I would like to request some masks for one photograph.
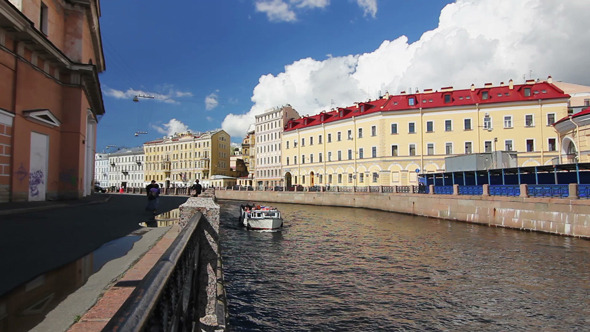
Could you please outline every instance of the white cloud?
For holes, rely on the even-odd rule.
[[[163,134],[166,136],[171,136],[175,134],[176,133],[181,133],[189,131],[189,127],[177,119],[173,118],[169,122],[162,125],[163,126],[152,125],[152,126],[158,133]]]
[[[369,15],[375,18],[377,13],[378,8],[377,7],[377,0],[357,0],[357,4],[363,9],[364,13],[365,16]]]
[[[291,22],[296,21],[296,15],[290,8],[288,4],[281,0],[260,0],[255,2],[256,11],[265,13],[271,22]]]
[[[148,96],[154,98],[145,98],[148,99],[152,99],[161,102],[175,104],[180,102],[176,98],[192,97],[194,95],[190,92],[179,91],[169,87],[167,88],[168,92],[164,93],[151,92],[142,90],[138,90],[130,88],[125,91],[121,90],[117,90],[106,86],[104,86],[102,90],[104,95],[118,99],[124,99],[133,100],[135,96]],[[141,97],[138,99],[141,100]]]
[[[590,9],[590,2],[573,0],[556,1],[552,0],[525,0],[521,1],[505,0],[458,0],[453,4],[448,5],[441,11],[438,28],[424,33],[418,41],[410,44],[405,36],[385,41],[375,50],[366,54],[333,57],[320,61],[309,58],[299,60],[285,66],[284,72],[278,74],[261,76],[251,98],[255,105],[245,114],[229,114],[221,126],[233,137],[244,137],[255,116],[270,108],[290,104],[301,114],[314,114],[332,107],[344,107],[370,98],[374,99],[388,91],[394,94],[404,90],[430,88],[436,90],[448,85],[457,88],[467,88],[473,83],[480,87],[487,82],[498,83],[512,79],[518,83],[532,71],[533,78],[545,78],[550,75],[556,80],[590,85],[590,76],[586,70],[590,65],[587,49],[590,44],[590,22],[584,16]],[[372,9],[372,1],[365,1],[366,8]]]
[[[299,8],[323,8],[327,7],[330,3],[330,1],[328,0],[291,0],[292,4]]]
[[[212,93],[205,97],[205,102],[206,110],[211,110],[217,107],[219,103],[218,100],[218,96],[216,93]]]

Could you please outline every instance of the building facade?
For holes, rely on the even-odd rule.
[[[282,175],[281,152],[281,142],[285,124],[291,119],[295,119],[299,118],[299,114],[289,105],[272,109],[255,117],[255,130],[256,134],[255,147],[256,152],[255,173],[256,185],[265,187],[284,186],[284,179]]]
[[[147,185],[144,174],[145,156],[143,147],[135,147],[137,148],[126,149],[122,149],[116,152],[108,154],[109,174],[108,188],[112,190],[123,188],[141,188]]]
[[[531,81],[517,85],[512,82],[495,86],[487,84],[480,88],[473,86],[469,89],[455,90],[451,87],[443,88],[439,91],[426,90],[420,93],[402,93],[355,105],[288,122],[282,141],[282,167],[286,185],[327,185],[350,186],[397,185],[418,185],[418,174],[445,171],[445,158],[465,154],[511,151],[517,153],[519,166],[529,166],[559,163],[558,133],[552,128],[555,121],[567,116],[569,96],[549,80],[543,82]]]
[[[105,188],[109,187],[109,175],[110,169],[109,158],[109,154],[105,153],[95,153],[95,163],[94,180],[95,184]]]
[[[100,31],[100,4],[98,0],[76,1],[71,0],[53,1],[28,1],[10,0],[0,2],[0,201],[31,201],[78,198],[92,193],[96,129],[99,117],[105,113],[98,74],[105,70]]]
[[[579,112],[571,114],[561,119],[554,124],[554,126],[559,135],[560,145],[560,163],[590,163],[590,108],[587,108]]]
[[[230,163],[231,149],[230,136],[224,130],[218,130],[197,134],[188,132],[144,143],[144,149],[146,158],[145,177],[146,182],[154,180],[164,187],[185,187],[193,184],[198,179],[203,186],[209,185],[211,175],[231,175]]]

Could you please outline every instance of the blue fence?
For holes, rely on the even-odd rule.
[[[578,197],[581,198],[586,199],[590,198],[590,184],[579,184],[578,187]]]
[[[554,184],[552,185],[528,185],[527,193],[529,197],[569,197],[569,185],[565,184]]]
[[[518,185],[490,185],[489,188],[489,195],[492,196],[520,196],[520,186]]]
[[[434,188],[434,192],[435,194],[439,194],[452,195],[453,193],[453,186],[435,186]]]
[[[483,186],[477,185],[469,185],[467,186],[459,186],[459,194],[462,195],[483,195]]]

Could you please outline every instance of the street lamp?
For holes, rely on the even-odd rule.
[[[152,99],[156,98],[154,97],[156,96],[146,95],[138,94],[140,95],[135,95],[133,99],[134,102],[139,102],[139,98]]]

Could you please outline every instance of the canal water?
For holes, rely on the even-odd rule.
[[[271,204],[281,209],[285,221],[283,231],[273,233],[250,232],[238,224],[239,201],[219,201],[221,208],[220,238],[229,314],[229,324],[232,331],[537,331],[583,331],[590,327],[590,241],[581,239],[476,225],[362,209],[308,206],[291,204]]]

